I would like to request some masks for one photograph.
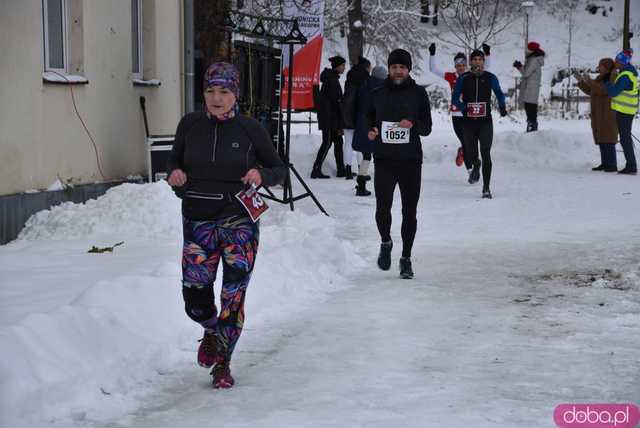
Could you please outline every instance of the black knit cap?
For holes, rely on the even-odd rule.
[[[412,61],[410,53],[405,50],[401,49],[395,49],[389,54],[388,59],[388,66],[390,67],[394,64],[398,64],[405,65],[410,71],[412,68]]]
[[[485,55],[481,50],[475,49],[474,52],[473,50],[469,56],[469,61],[471,61],[474,57],[478,57],[478,56],[482,57],[483,61],[485,59]]]
[[[345,58],[341,57],[343,56],[336,55],[336,56],[329,58],[332,68],[336,68],[343,64],[347,63],[346,62]]]
[[[465,63],[467,59],[465,53],[461,52],[458,52],[454,57],[454,62],[457,62],[457,60],[462,59],[463,59]]]
[[[366,58],[362,56],[358,56],[357,66],[358,65],[362,65],[366,67],[368,67],[371,65],[370,61]]]

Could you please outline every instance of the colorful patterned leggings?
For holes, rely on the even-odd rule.
[[[183,219],[184,242],[182,263],[183,277],[183,295],[185,303],[185,311],[190,318],[199,323],[208,331],[214,332],[226,347],[226,359],[229,360],[241,333],[244,321],[244,302],[246,290],[250,279],[258,249],[259,226],[247,217],[236,216],[214,221],[195,221]],[[219,315],[215,303],[213,284],[215,280],[219,263],[222,258],[223,274]]]

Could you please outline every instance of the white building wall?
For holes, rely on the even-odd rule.
[[[103,172],[107,179],[120,179],[132,174],[145,175],[146,153],[144,142],[144,128],[138,97],[146,96],[151,133],[173,134],[181,115],[182,95],[180,76],[182,58],[181,37],[181,9],[179,0],[154,1],[143,0],[145,79],[158,79],[163,83],[158,87],[140,87],[132,85],[131,58],[131,0],[68,0],[81,3],[82,31],[82,67],[89,84],[72,86],[78,109],[96,143]],[[0,18],[0,182],[0,195],[46,188],[58,178],[75,183],[90,183],[104,180],[99,173],[93,146],[74,110],[69,85],[57,85],[41,81],[44,68],[43,49],[42,0],[2,0]]]

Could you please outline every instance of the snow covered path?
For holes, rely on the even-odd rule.
[[[588,171],[595,151],[585,130],[567,132],[565,122],[556,122],[557,128],[526,136],[507,128],[496,135],[493,189],[495,200],[480,200],[480,187],[467,185],[464,172],[453,165],[449,129],[443,123],[426,142],[418,232],[413,257],[415,280],[398,280],[397,261],[400,252],[399,201],[394,206],[394,261],[390,272],[381,272],[374,266],[379,241],[373,218],[374,197],[355,199],[346,180],[308,181],[335,220],[314,229],[306,221],[317,217],[293,217],[283,231],[266,226],[255,286],[248,293],[247,325],[231,365],[238,385],[228,392],[211,390],[207,371],[195,366],[196,329],[180,327],[181,340],[169,335],[158,349],[177,354],[124,388],[120,382],[104,387],[109,394],[84,404],[73,403],[61,415],[48,419],[53,426],[102,427],[196,427],[216,425],[232,427],[398,426],[497,427],[553,427],[553,407],[564,402],[640,402],[640,365],[636,355],[640,344],[640,179]],[[303,289],[304,274],[310,284],[326,285],[328,294],[296,294],[292,287],[293,303],[269,292],[270,287],[282,294],[278,279],[295,274],[294,281]],[[149,249],[155,268],[145,267],[142,257],[129,269],[132,276],[175,262],[166,240]],[[318,137],[298,137],[297,170],[306,172]],[[256,314],[257,307],[277,298],[279,316]],[[274,247],[273,234],[289,235],[289,253]],[[349,262],[335,245],[335,235],[357,254]],[[155,275],[170,288],[175,275],[168,265]],[[268,251],[279,251],[282,266],[268,265]],[[304,260],[336,266],[333,275],[324,264],[315,272]],[[306,214],[316,212],[308,198],[298,208]],[[171,311],[170,322],[182,320],[179,310]],[[298,259],[295,254],[308,246],[310,253]]]

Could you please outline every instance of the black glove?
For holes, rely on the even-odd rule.
[[[520,61],[516,60],[515,62],[514,60],[513,67],[514,67],[518,69],[522,67],[522,63]]]
[[[433,56],[436,54],[436,47],[435,43],[431,43],[428,48],[429,50],[430,55]]]
[[[483,43],[482,45],[482,49],[483,53],[487,56],[490,56],[490,45]]]
[[[506,106],[500,106],[499,108],[500,116],[503,117],[507,115],[507,113]]]

